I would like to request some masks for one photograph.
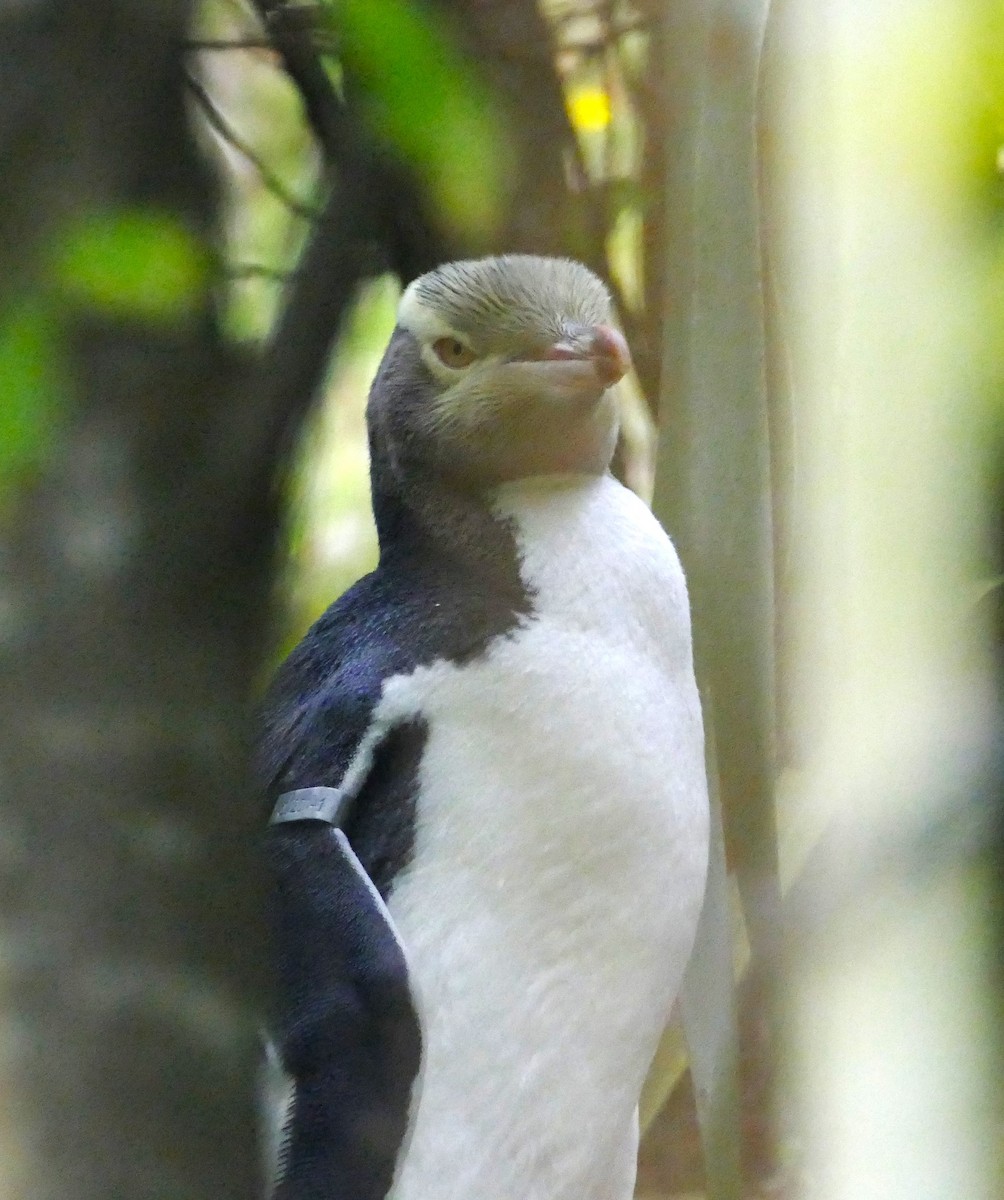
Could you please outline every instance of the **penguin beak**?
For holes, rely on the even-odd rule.
[[[577,364],[589,364],[604,389],[616,384],[631,368],[631,355],[626,341],[622,334],[611,326],[602,324],[586,328],[581,332],[557,342],[521,359],[528,362],[565,362]]]

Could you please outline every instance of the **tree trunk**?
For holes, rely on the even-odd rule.
[[[124,214],[164,226],[137,288],[169,286],[171,237],[199,246],[212,226],[214,197],[192,146],[184,110],[180,54],[189,11],[183,2],[63,1],[15,5],[0,22],[6,101],[0,113],[0,151],[7,166],[0,236],[17,254],[6,266],[0,336],[6,339],[25,313],[39,313],[36,373],[45,382],[44,396],[15,395],[8,376],[2,403],[36,412],[43,399],[56,418],[38,443],[32,476],[20,460],[3,464],[22,473],[0,516],[0,628],[3,891],[0,961],[4,982],[0,1196],[108,1200],[119,1197],[249,1198],[259,1193],[254,1104],[261,953],[256,835],[259,816],[245,781],[247,703],[262,648],[274,521],[259,455],[251,478],[240,450],[256,416],[214,329],[204,275],[183,303],[138,311],[76,276],[70,287],[53,267],[82,218],[114,223]]]

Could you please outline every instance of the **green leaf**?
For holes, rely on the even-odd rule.
[[[199,309],[208,279],[209,257],[203,245],[170,214],[155,211],[129,210],[91,215],[73,226],[57,240],[52,261],[51,281],[59,298],[74,305],[95,309],[105,315],[157,323],[176,323]]]
[[[37,297],[17,305],[0,324],[0,501],[14,482],[40,465],[49,442],[51,431],[61,412],[66,391],[57,344],[57,324],[49,307]]]
[[[486,85],[464,61],[447,35],[433,24],[428,15],[406,0],[343,0],[330,2],[348,72],[361,87],[367,117],[378,136],[390,143],[421,174],[444,218],[463,232],[483,239],[500,222],[511,155],[510,143],[504,120]]]

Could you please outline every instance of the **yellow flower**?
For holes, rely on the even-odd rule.
[[[582,87],[571,92],[568,101],[568,109],[573,126],[580,132],[589,133],[603,132],[611,123],[611,107],[609,94],[600,87]]]

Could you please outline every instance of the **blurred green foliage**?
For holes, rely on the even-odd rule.
[[[347,72],[359,85],[365,114],[380,138],[398,150],[424,180],[445,223],[480,242],[500,223],[512,159],[506,125],[495,96],[491,96],[476,70],[461,57],[446,29],[406,0],[326,0]]]
[[[32,288],[11,306],[0,321],[0,378],[4,382],[0,409],[0,503],[6,503],[13,486],[22,482],[41,466],[72,391],[63,347],[67,319],[83,311],[100,317],[165,326],[185,320],[204,307],[209,277],[209,253],[202,243],[168,213],[139,209],[92,213],[58,229],[40,255]]]
[[[343,334],[327,386],[328,403],[320,405],[314,413],[301,443],[290,499],[290,540],[284,587],[287,615],[278,657],[287,654],[309,625],[331,602],[377,562],[377,541],[369,501],[369,465],[366,444],[365,406],[368,390],[394,325],[399,287],[390,276],[376,280],[362,289]]]
[[[3,396],[0,405],[0,506],[5,505],[12,487],[41,464],[52,428],[59,416],[67,391],[58,341],[58,327],[49,305],[38,294],[14,306],[0,325],[0,378],[3,382]]]
[[[209,271],[209,255],[200,241],[168,213],[137,209],[113,213],[100,213],[89,216],[56,239],[50,273],[52,284],[59,298],[75,307],[85,307],[115,318],[158,323],[173,323],[190,316],[203,306]]]

